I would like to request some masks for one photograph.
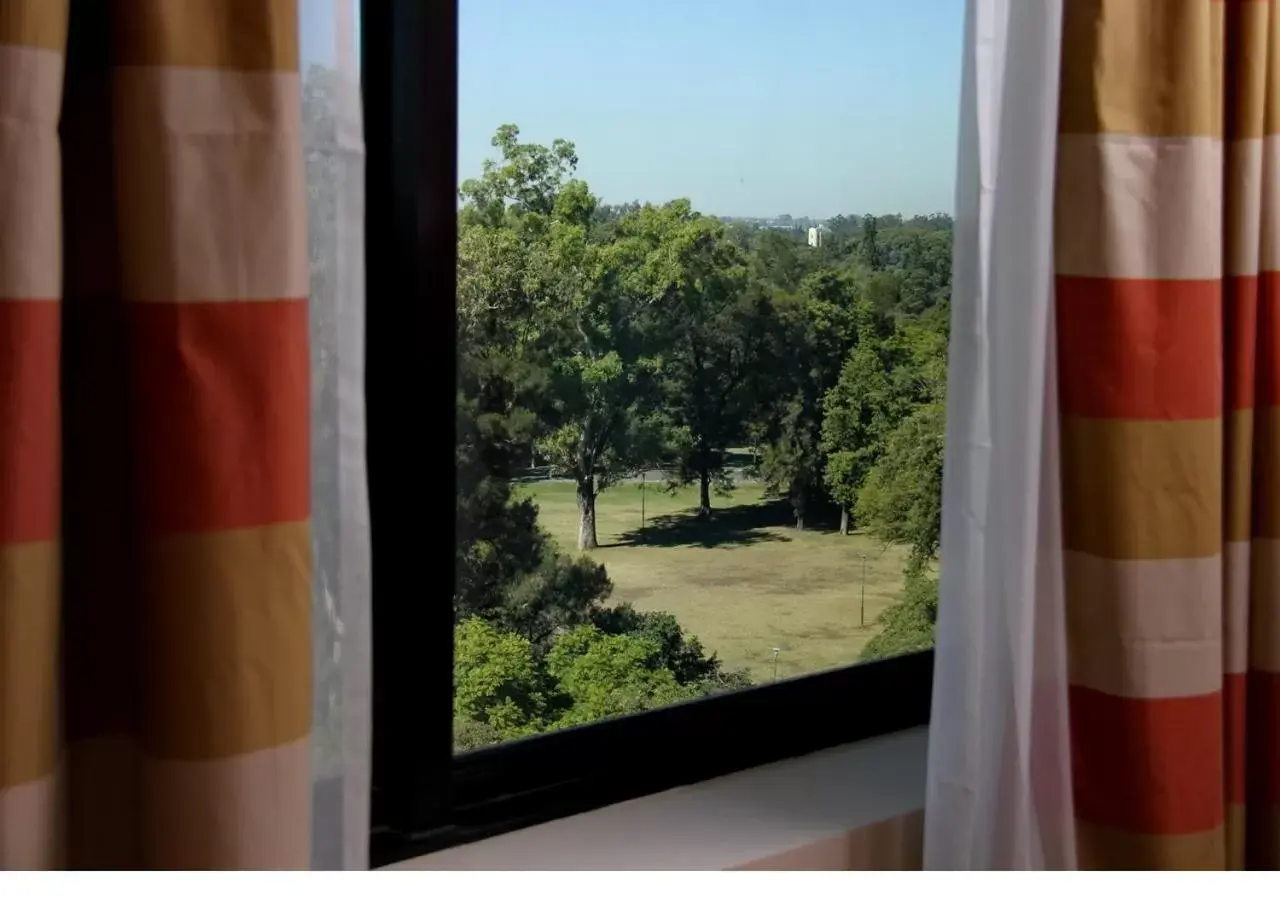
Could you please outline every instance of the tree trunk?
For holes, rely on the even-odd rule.
[[[588,550],[598,548],[595,508],[596,495],[593,476],[583,480],[579,480],[577,484],[577,499],[580,512],[580,525],[578,543],[578,550]]]
[[[711,514],[710,489],[710,478],[705,462],[699,474],[700,488],[700,501],[699,518],[704,519],[710,518]]]
[[[796,526],[797,530],[803,531],[805,527],[804,522],[804,515],[802,511],[796,510]]]
[[[841,506],[841,512],[840,531],[842,535],[849,535],[849,512],[847,506]]]

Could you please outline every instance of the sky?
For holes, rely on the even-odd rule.
[[[460,0],[459,179],[478,175],[497,125],[515,123],[523,140],[547,144],[559,137],[574,141],[580,161],[578,173],[605,202],[660,201],[687,196],[697,209],[716,215],[828,217],[839,213],[952,212],[964,0]]]
[[[333,65],[336,54],[336,31],[337,13],[340,3],[346,3],[350,9],[351,23],[354,30],[352,36],[353,48],[358,58],[359,38],[360,0],[301,0],[299,7],[299,49],[304,69],[310,63]]]

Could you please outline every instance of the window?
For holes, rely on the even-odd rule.
[[[549,10],[473,0],[425,5],[411,1],[361,5],[367,152],[368,400],[374,615],[374,864],[768,762],[927,722],[929,712],[950,272],[950,133],[934,124],[928,135],[941,147],[935,172],[902,174],[871,190],[867,176],[815,175],[843,155],[814,141],[853,140],[855,129],[818,132],[798,124],[825,104],[838,70],[816,65],[803,42],[840,27],[885,27],[889,46],[910,47],[929,15],[868,4],[808,11],[737,4],[723,23],[745,49],[713,45],[711,23],[673,26],[674,8],[574,2]],[[893,130],[895,91],[864,83],[889,144],[909,139],[912,122],[954,115],[961,4],[937,2],[951,26],[952,58],[909,65],[880,50],[874,63],[911,84],[939,81],[937,111],[916,112]],[[480,78],[474,35],[506,29],[483,53],[522,89],[503,93]],[[746,135],[701,122],[714,106],[773,117]],[[796,71],[761,73],[753,55],[771,39],[791,42]],[[590,49],[585,62],[631,73],[625,79],[556,67],[569,43]],[[558,92],[562,103],[528,102],[537,128],[522,132],[514,99]],[[662,112],[684,103],[683,132],[656,135]],[[786,169],[773,186],[747,186],[772,160]],[[663,51],[673,63],[649,79],[634,74]],[[870,136],[852,154],[883,160]],[[854,116],[857,105],[832,100],[831,114]],[[633,175],[645,159],[661,159],[647,178]],[[702,149],[660,153],[685,139]],[[868,197],[856,215],[855,183]]]

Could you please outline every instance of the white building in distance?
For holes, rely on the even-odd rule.
[[[816,248],[823,246],[825,233],[826,229],[821,227],[809,227],[807,240],[808,246]]]

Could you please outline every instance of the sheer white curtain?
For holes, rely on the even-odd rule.
[[[965,25],[942,529],[940,599],[928,769],[924,864],[931,869],[1074,868],[1075,859],[1067,719],[1067,673],[1059,527],[1057,398],[1053,321],[1053,202],[1062,0],[968,0]]]
[[[370,584],[369,527],[365,461],[364,358],[364,157],[358,46],[359,0],[299,0],[304,142],[308,212],[312,378],[312,505],[314,572],[313,624],[315,692],[312,749],[312,869],[366,869],[367,863],[370,744]]]

